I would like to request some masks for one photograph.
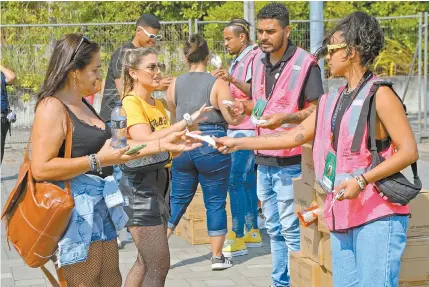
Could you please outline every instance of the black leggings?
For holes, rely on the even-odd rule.
[[[155,226],[133,226],[128,228],[133,238],[133,240],[138,250],[137,259],[126,278],[125,287],[163,287],[170,267],[170,256],[166,231],[166,226],[163,224]]]

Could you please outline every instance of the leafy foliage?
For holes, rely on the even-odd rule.
[[[146,1],[140,2],[82,1],[0,1],[1,24],[89,23],[96,25],[77,25],[49,27],[1,27],[1,42],[2,64],[11,67],[17,72],[18,82],[15,87],[24,101],[36,93],[43,79],[52,46],[55,40],[68,33],[77,32],[85,33],[88,37],[102,46],[101,54],[103,66],[107,67],[112,52],[124,42],[129,41],[133,36],[135,27],[133,23],[144,13],[152,13],[164,21],[185,21],[197,19],[207,21],[228,21],[233,18],[243,17],[243,1]],[[383,75],[407,74],[415,50],[418,32],[418,20],[414,19],[381,20],[380,23],[383,28],[386,38],[385,48],[374,65],[377,71]],[[324,6],[324,19],[338,19],[354,11],[360,10],[378,17],[408,15],[415,15],[419,12],[429,11],[429,2],[379,1],[325,1]],[[164,25],[162,31],[164,39],[161,44],[160,59],[166,63],[168,73],[175,76],[186,69],[182,53],[183,42],[190,32],[187,24]],[[231,59],[224,51],[222,30],[225,24],[219,23],[199,25],[198,29],[208,41],[211,50],[223,55],[225,63]],[[299,47],[309,50],[309,22],[293,22],[291,38]],[[309,1],[295,1],[293,2],[283,2],[290,10],[290,18],[296,20],[309,20]],[[267,1],[255,1],[256,14],[263,6],[271,2]],[[112,23],[128,22],[132,24],[100,25],[95,23]],[[336,22],[325,22],[325,30],[331,28]]]

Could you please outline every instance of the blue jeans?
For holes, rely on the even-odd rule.
[[[266,219],[265,224],[267,232],[270,237],[273,269],[272,274],[273,286],[289,286],[289,251],[295,251],[300,249],[300,230],[298,218],[294,214],[294,207],[293,203],[294,197],[294,193],[292,183],[292,179],[301,176],[301,164],[282,167],[277,167],[258,165],[257,182],[257,195],[262,204],[263,213]]]
[[[225,210],[228,184],[231,164],[231,157],[220,153],[205,143],[204,142],[202,147],[183,153],[178,157],[173,160],[172,169],[172,188],[170,197],[171,215],[168,226],[171,230],[176,227],[190,202],[191,202],[199,183],[201,184],[206,211],[208,232],[209,236],[218,236],[227,234],[227,219]],[[217,125],[200,125],[200,129],[204,135],[212,135],[218,137],[222,137],[226,136],[226,130],[223,126]]]
[[[363,287],[369,286],[380,287],[391,287],[398,286],[399,279],[400,261],[403,252],[405,248],[407,239],[406,234],[409,219],[407,215],[393,215],[369,223],[360,227],[350,229],[347,233],[331,233],[331,242],[334,286],[339,286],[346,287],[350,286]]]
[[[254,229],[258,229],[257,219],[258,213],[258,201],[256,193],[256,174],[254,169],[255,159],[254,151],[244,150],[240,150],[231,154],[231,170],[228,189],[230,197],[230,201],[232,217],[232,229],[238,238],[244,237],[244,225],[247,231]],[[255,134],[254,130],[228,130],[228,136],[235,138],[254,136]]]

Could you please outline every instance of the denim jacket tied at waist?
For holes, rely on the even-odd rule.
[[[113,176],[109,176],[104,179],[94,175],[83,174],[72,179],[71,182],[72,192],[75,203],[69,224],[65,233],[58,245],[57,260],[58,268],[64,265],[69,265],[85,261],[88,256],[88,252],[93,232],[97,224],[94,220],[94,207],[103,200],[108,208],[108,213],[113,223],[116,230],[118,231],[124,228],[127,222],[128,218],[122,207],[124,200],[122,195]],[[57,185],[64,189],[64,182],[53,182]]]

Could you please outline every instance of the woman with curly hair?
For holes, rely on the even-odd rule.
[[[318,51],[317,56],[326,55],[326,60],[333,76],[346,78],[347,82],[345,86],[324,95],[320,99],[317,111],[296,128],[283,134],[254,138],[227,138],[217,139],[218,143],[224,145],[218,149],[223,153],[243,149],[279,149],[292,148],[314,139],[313,156],[315,166],[316,178],[327,194],[324,213],[326,222],[331,232],[331,240],[334,286],[398,286],[400,263],[400,259],[405,248],[409,209],[407,205],[398,205],[381,196],[375,186],[376,182],[398,172],[418,160],[417,146],[401,101],[389,83],[373,75],[368,67],[378,55],[383,46],[384,38],[383,33],[376,19],[362,12],[355,12],[342,19],[323,41],[323,47]],[[375,128],[377,152],[385,160],[375,167],[371,165],[371,152],[368,140],[367,112],[371,107],[374,112],[370,126]],[[335,179],[326,172],[330,166]]]

